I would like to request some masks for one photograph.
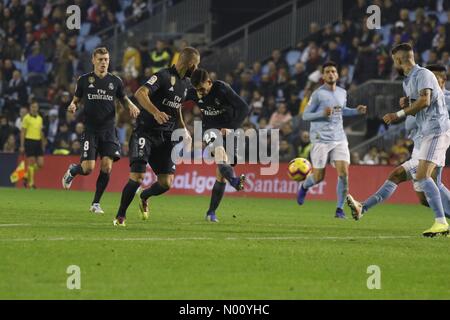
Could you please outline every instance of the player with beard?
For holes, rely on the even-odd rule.
[[[358,220],[373,207],[389,199],[394,193],[400,183],[411,180],[413,181],[413,186],[419,198],[422,205],[429,207],[427,199],[416,177],[419,161],[418,157],[422,140],[422,136],[419,131],[415,116],[409,115],[405,118],[405,126],[408,133],[408,138],[414,141],[414,148],[410,159],[394,169],[384,183],[374,194],[369,197],[362,203],[356,200],[349,194],[347,197],[347,203],[352,211],[352,215],[355,220]],[[443,167],[436,167],[433,171],[432,176],[438,186],[442,201],[445,216],[450,217],[450,192],[442,182],[441,176]],[[425,68],[433,72],[437,79],[440,87],[444,93],[447,109],[450,109],[450,96],[445,88],[446,76],[446,68],[442,65],[430,65]],[[400,107],[405,108],[409,106],[410,102],[408,97],[402,97],[400,100]],[[409,78],[407,77],[403,83],[404,92],[407,92]]]
[[[345,218],[345,214],[343,210],[344,202],[348,192],[348,170],[350,162],[350,156],[347,138],[344,131],[343,124],[343,116],[354,116],[366,113],[367,107],[363,105],[359,105],[354,109],[347,107],[347,94],[346,90],[336,85],[338,78],[337,66],[334,62],[328,61],[322,67],[322,78],[325,83],[313,92],[303,115],[304,120],[311,121],[310,134],[310,138],[313,145],[310,154],[313,167],[313,172],[306,179],[300,187],[297,197],[297,201],[299,205],[303,204],[309,188],[323,181],[328,158],[336,169],[338,174],[337,189],[337,208],[335,214],[335,218]]]
[[[423,236],[430,237],[449,234],[449,226],[446,220],[439,188],[431,176],[435,168],[444,166],[446,151],[450,144],[450,125],[449,114],[446,107],[444,94],[435,76],[431,71],[416,64],[412,46],[407,43],[402,43],[393,48],[391,53],[395,68],[406,77],[404,81],[404,89],[409,102],[405,108],[395,113],[388,113],[382,118],[388,125],[410,115],[415,115],[419,133],[422,137],[419,151],[417,156],[419,161],[417,169],[416,178],[435,216],[434,224],[428,229],[423,232]]]
[[[216,177],[216,181],[213,187],[209,209],[206,214],[206,220],[212,222],[218,222],[216,215],[216,211],[224,194],[226,185],[225,181],[228,181],[232,187],[239,191],[244,189],[245,174],[238,177],[235,176],[233,168],[236,164],[237,156],[237,141],[236,137],[232,131],[241,128],[243,122],[249,112],[249,106],[228,84],[220,80],[212,81],[208,72],[204,69],[197,69],[193,74],[191,78],[192,88],[188,91],[188,95],[185,101],[193,101],[200,109],[202,113],[202,118],[203,140],[206,146],[213,149],[211,153],[214,157],[217,164]],[[234,139],[234,148],[231,160],[228,156],[226,149],[226,139]],[[216,135],[220,133],[210,129],[219,130],[224,139],[218,139]]]
[[[143,85],[136,91],[135,96],[140,105],[143,109],[137,120],[136,126],[130,138],[130,173],[128,182],[123,189],[119,208],[113,224],[117,226],[125,226],[126,212],[144,178],[147,162],[157,177],[157,181],[150,187],[140,194],[140,210],[145,221],[149,214],[147,198],[160,195],[169,190],[173,182],[176,167],[172,158],[172,150],[175,143],[171,138],[174,130],[179,126],[183,127],[185,131],[185,142],[191,140],[182,118],[181,107],[186,97],[190,84],[188,78],[197,67],[200,62],[200,54],[195,48],[187,47],[181,51],[177,64],[171,67],[162,69],[155,74]]]
[[[91,212],[98,214],[104,213],[100,205],[100,200],[109,182],[113,162],[120,159],[120,146],[117,135],[115,125],[116,108],[115,103],[117,99],[123,107],[129,110],[131,118],[136,118],[140,111],[129,99],[125,94],[122,79],[108,72],[109,61],[109,52],[105,47],[95,48],[92,57],[92,63],[95,70],[79,77],[74,97],[68,108],[68,112],[75,112],[80,102],[84,104],[83,112],[85,119],[85,130],[83,134],[81,143],[82,149],[81,164],[71,164],[62,179],[63,188],[69,189],[74,179],[78,175],[88,176],[94,169],[97,156],[101,157],[101,167],[96,184],[96,191],[90,208]]]

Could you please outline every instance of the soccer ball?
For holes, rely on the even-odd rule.
[[[295,158],[289,162],[288,169],[288,174],[289,178],[295,181],[299,182],[305,180],[307,176],[311,173],[312,169],[312,165],[311,164],[307,159],[301,158]]]

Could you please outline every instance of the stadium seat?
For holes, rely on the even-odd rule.
[[[26,80],[28,73],[27,60],[21,61],[17,60],[13,60],[13,62],[16,68],[21,72],[22,75]]]
[[[100,37],[96,36],[91,36],[87,37],[85,42],[84,43],[84,47],[87,52],[92,52],[96,47],[100,45],[101,41]]]
[[[85,37],[88,36],[91,28],[91,23],[87,22],[85,22],[81,24],[80,32],[79,36],[81,37]]]
[[[447,24],[445,23],[449,22],[448,20],[448,16],[446,12],[439,12],[441,13],[436,13],[436,14],[438,17],[441,24]]]
[[[425,62],[427,62],[429,58],[429,56],[430,50],[427,50],[423,52],[421,56],[422,60]]]
[[[290,50],[286,55],[286,61],[290,67],[294,66],[299,60],[301,56],[301,52],[297,50]]]
[[[124,25],[126,18],[124,12],[120,12],[116,13],[116,18],[118,22],[122,25]]]
[[[265,64],[261,69],[261,73],[264,75],[268,74],[269,70],[269,68],[268,64]]]
[[[379,32],[382,36],[382,42],[384,45],[388,45],[389,43],[390,35],[390,31],[392,27],[392,24],[386,24],[388,25],[383,25],[379,31]]]
[[[45,64],[45,69],[47,74],[49,74],[53,68],[53,64],[48,62],[46,63]]]

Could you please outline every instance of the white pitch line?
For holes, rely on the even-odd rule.
[[[213,240],[222,241],[220,240],[233,241],[246,240],[250,241],[254,240],[261,241],[269,240],[270,241],[297,240],[388,240],[403,239],[418,238],[418,236],[385,236],[381,235],[379,236],[357,236],[353,237],[349,236],[343,237],[334,236],[326,237],[291,236],[283,237],[228,237],[224,238],[202,237],[181,237],[177,238],[173,237],[169,237],[165,238],[161,237],[150,237],[128,238],[67,238],[63,237],[49,238],[15,238],[17,239],[12,238],[0,239],[0,242],[21,242],[44,241],[184,241]]]
[[[30,224],[0,224],[0,227],[8,227],[23,226],[30,226]]]

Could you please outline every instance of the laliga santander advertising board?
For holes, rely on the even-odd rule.
[[[288,163],[280,163],[278,172],[273,175],[262,175],[260,169],[267,166],[252,164],[236,165],[235,170],[237,175],[243,173],[247,174],[246,187],[243,192],[237,192],[227,184],[226,193],[232,196],[291,199],[295,201],[299,183],[289,179],[287,172]],[[215,181],[216,165],[198,164],[179,164],[177,168],[174,182],[169,194],[195,195],[204,195],[209,196]],[[389,166],[350,166],[349,188],[351,194],[358,199],[363,200],[377,190],[387,178],[393,167]],[[70,163],[78,163],[79,158],[75,156],[46,156],[44,168],[36,173],[36,184],[38,188],[62,189],[61,180]],[[336,201],[336,182],[337,178],[335,169],[330,166],[327,169],[325,181],[311,188],[308,193],[307,199],[327,200]],[[121,192],[129,177],[129,160],[124,158],[114,164],[112,173],[107,192]],[[401,184],[389,202],[394,203],[419,203],[410,181]],[[71,190],[77,190],[94,191],[99,169],[98,161],[95,171],[88,176],[79,176],[74,180]],[[156,177],[148,166],[142,187],[146,188],[156,181]],[[450,169],[444,169],[443,181],[447,186],[450,182]],[[16,187],[22,187],[20,181]]]

